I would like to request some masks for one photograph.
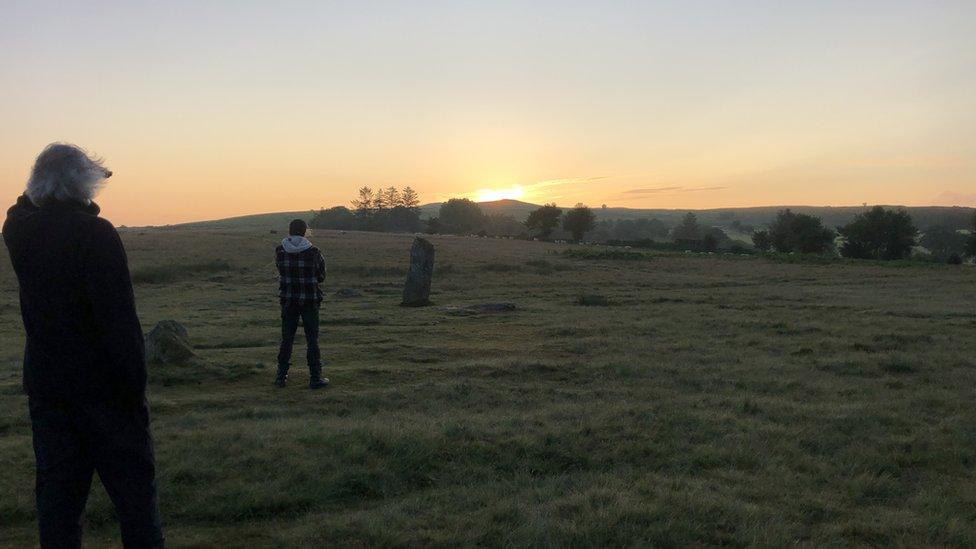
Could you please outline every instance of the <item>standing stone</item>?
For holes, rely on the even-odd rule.
[[[196,356],[190,344],[187,331],[181,324],[171,320],[162,320],[146,335],[145,342],[146,358],[148,363],[169,364],[188,364],[195,360]]]
[[[404,288],[402,306],[425,306],[430,304],[429,298],[434,261],[434,247],[429,241],[418,237],[413,243],[410,254],[410,267]]]

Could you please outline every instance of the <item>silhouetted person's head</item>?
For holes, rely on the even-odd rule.
[[[75,201],[87,204],[93,199],[104,180],[111,176],[112,172],[105,168],[100,159],[94,158],[78,147],[70,144],[52,143],[41,152],[36,159],[27,185],[26,194],[35,205],[39,206],[51,201]]]
[[[306,222],[300,219],[296,219],[291,221],[289,227],[289,235],[294,236],[305,236],[307,230],[307,226]]]

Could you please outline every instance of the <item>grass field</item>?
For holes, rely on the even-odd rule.
[[[398,308],[412,236],[329,232],[314,236],[330,264],[321,340],[332,388],[318,392],[307,391],[301,347],[286,390],[271,387],[279,326],[272,250],[280,235],[248,230],[198,231],[186,229],[124,232],[144,330],[167,318],[184,323],[206,365],[151,368],[150,391],[164,521],[170,546],[486,546],[889,545],[976,545],[976,306],[976,269],[970,267],[795,263],[752,257],[604,253],[601,247],[565,254],[563,246],[519,241],[432,236],[437,252],[432,308]],[[14,276],[4,253],[0,277],[0,546],[35,545],[32,451],[19,363],[23,343]],[[99,486],[87,506],[87,546],[117,545],[118,535],[110,504]],[[443,307],[492,301],[514,301],[516,313],[453,317]],[[362,297],[336,298],[339,288],[360,289]]]

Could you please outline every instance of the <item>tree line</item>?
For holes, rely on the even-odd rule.
[[[976,257],[976,213],[973,217],[969,236],[948,227],[937,225],[928,228],[922,236],[906,210],[887,209],[877,206],[858,215],[849,223],[834,230],[824,226],[820,218],[809,215],[795,213],[788,209],[781,211],[767,229],[755,230],[751,238],[756,249],[763,252],[775,251],[780,253],[825,254],[836,250],[843,257],[862,259],[887,260],[907,259],[913,256],[914,249],[918,244],[929,250],[929,256],[921,258],[958,264],[966,257]]]
[[[524,223],[520,223],[512,216],[503,214],[485,215],[478,204],[468,199],[450,199],[441,205],[438,216],[430,219],[428,223],[428,232],[444,232],[454,234],[474,234],[503,236],[532,237],[546,240],[551,239],[555,230],[560,227],[575,241],[582,241],[586,234],[594,229],[597,219],[591,208],[580,203],[565,212],[554,204],[547,204],[531,212]]]
[[[734,240],[719,227],[703,227],[692,212],[687,213],[677,225],[671,228],[658,219],[598,220],[593,210],[582,203],[565,211],[551,202],[531,211],[524,223],[507,214],[486,214],[477,203],[465,198],[453,198],[441,204],[436,216],[422,221],[418,194],[408,186],[400,190],[394,186],[376,190],[364,185],[352,203],[352,209],[341,206],[319,210],[309,223],[312,228],[444,234],[498,236],[550,240],[556,237],[580,242],[589,235],[593,241],[695,251],[748,251],[746,245]],[[966,257],[976,257],[976,214],[969,235],[941,225],[932,226],[921,234],[908,211],[877,206],[858,215],[846,225],[832,229],[824,225],[821,218],[784,209],[766,228],[755,229],[733,221],[729,227],[736,232],[751,232],[754,251],[805,254],[838,254],[844,257],[864,259],[894,260],[911,258],[918,244],[928,249],[930,260],[959,263]]]
[[[308,224],[313,228],[344,230],[357,230],[391,232],[417,232],[423,229],[419,195],[409,185],[401,190],[394,186],[374,191],[371,187],[365,186],[359,189],[357,198],[352,201],[353,209],[342,206],[318,210]]]

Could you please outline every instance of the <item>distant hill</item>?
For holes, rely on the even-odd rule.
[[[771,222],[780,210],[788,208],[795,212],[820,217],[829,228],[846,224],[856,215],[872,207],[857,206],[849,207],[797,206],[770,206],[763,207],[729,208],[694,210],[684,209],[642,209],[617,207],[593,208],[599,220],[656,218],[670,225],[676,225],[684,215],[690,211],[696,214],[701,224],[711,226],[726,226],[736,220],[744,225],[759,226]],[[939,223],[958,229],[970,228],[976,209],[967,207],[926,206],[922,207],[906,207],[920,230]],[[483,211],[490,214],[497,213],[510,215],[523,222],[531,212],[541,206],[512,199],[479,203]],[[422,206],[422,217],[435,217],[442,203],[432,203]],[[884,206],[888,208],[901,208],[901,206]]]
[[[692,211],[703,225],[727,227],[735,221],[747,226],[762,226],[773,220],[779,210],[788,208],[797,213],[803,213],[820,217],[829,228],[847,224],[854,216],[870,208],[862,206],[845,207],[781,206],[728,208],[698,210],[680,209],[644,209],[613,207],[593,208],[599,220],[656,218],[669,225],[676,225],[687,212]],[[312,210],[248,215],[215,220],[193,222],[173,225],[167,227],[231,230],[243,229],[254,230],[286,230],[289,221],[296,218],[311,219]],[[926,206],[926,207],[906,207],[920,229],[939,224],[958,229],[970,229],[975,209],[967,207]],[[523,222],[531,212],[541,206],[512,199],[479,203],[485,213],[510,215]],[[422,218],[436,217],[442,203],[431,203],[421,206]],[[884,206],[889,208],[898,206]]]
[[[199,221],[156,227],[160,228],[201,229],[214,230],[253,230],[258,229],[287,231],[289,222],[294,219],[310,219],[312,215],[310,210],[303,211],[279,212],[272,213],[256,214],[212,220]]]

